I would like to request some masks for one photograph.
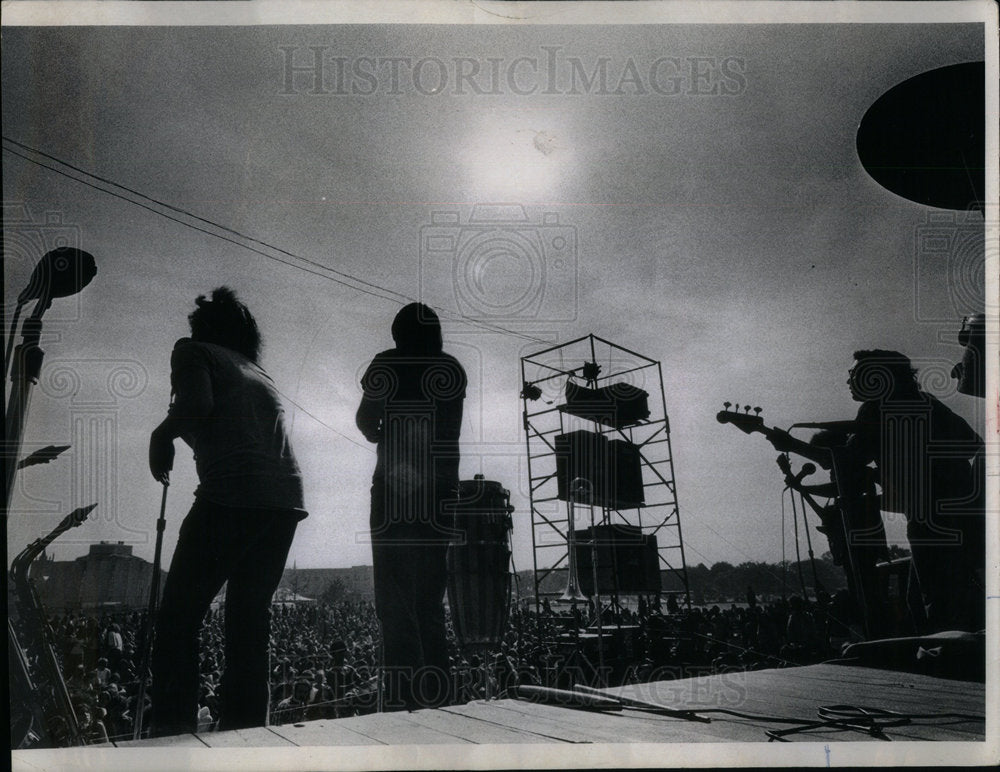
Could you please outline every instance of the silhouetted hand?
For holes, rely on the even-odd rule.
[[[169,485],[169,472],[172,470],[175,452],[172,438],[159,427],[151,432],[149,448],[149,467],[154,479],[165,485]]]

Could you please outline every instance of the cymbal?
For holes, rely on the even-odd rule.
[[[866,171],[881,185],[896,194],[915,202],[941,208],[961,210],[982,207],[984,198],[985,62],[969,62],[930,70],[898,84],[882,95],[863,116],[857,135],[858,155]]]

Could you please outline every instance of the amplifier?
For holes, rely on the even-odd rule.
[[[558,408],[565,412],[612,427],[619,428],[639,423],[649,417],[648,393],[639,388],[627,383],[610,384],[599,388],[588,388],[567,380],[566,389],[566,403]]]
[[[617,509],[635,508],[645,503],[644,498],[641,457],[638,447],[632,443],[622,439],[615,439],[608,442],[609,477],[614,485],[607,499],[607,506]]]
[[[638,447],[626,440],[617,439],[609,441],[603,434],[582,430],[555,436],[557,484],[558,499],[568,502],[572,480],[579,477],[590,481],[593,487],[594,505],[616,509],[634,508],[644,504],[644,494],[641,455]]]
[[[588,596],[592,595],[594,586],[591,539],[592,533],[596,532],[597,583],[599,592],[630,592],[657,593],[661,588],[656,536],[649,534],[644,534],[640,528],[627,525],[602,525],[575,531],[578,576],[581,590]]]
[[[608,471],[608,440],[604,435],[584,430],[579,430],[556,436],[555,441],[558,498],[569,502],[570,494],[570,483],[577,478],[587,479],[593,487],[594,506],[602,506],[609,488]]]

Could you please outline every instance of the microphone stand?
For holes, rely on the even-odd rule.
[[[596,543],[597,539],[592,488],[581,485],[576,488],[571,496],[570,506],[574,515],[573,519],[575,522],[575,509],[582,496],[584,504],[590,509],[590,517],[591,533],[589,543],[591,554],[591,561],[593,588],[592,600],[594,605],[598,635],[598,678],[602,685],[605,673],[604,658],[604,646],[601,599],[598,584],[598,575]]]
[[[38,382],[44,354],[39,345],[42,327],[41,318],[55,297],[66,297],[80,292],[93,278],[97,272],[93,256],[77,248],[59,247],[46,253],[37,263],[27,286],[18,297],[9,338],[5,343],[4,377],[10,364],[11,387],[5,417],[6,426],[3,447],[5,490],[4,516],[9,511],[18,459],[23,438],[23,431],[30,400],[30,387]],[[22,305],[32,299],[38,299],[32,314],[22,325],[22,342],[17,346],[10,363],[7,354],[16,336],[16,324]]]
[[[165,512],[169,482],[162,485],[162,493],[160,510],[156,525],[156,536],[153,569],[144,634],[144,647],[140,667],[140,680],[136,703],[133,739],[137,740],[141,738],[147,684],[150,677],[150,668],[152,641],[154,633],[158,601],[162,544],[165,525]]]
[[[591,554],[592,576],[594,591],[593,597],[597,619],[598,639],[598,657],[599,661],[598,680],[601,685],[605,685],[604,643],[603,632],[603,623],[602,619],[603,613],[601,597],[598,582],[597,552],[596,547],[597,536],[593,501],[589,502],[591,526],[591,537],[590,542]]]
[[[24,426],[30,403],[31,387],[37,383],[45,354],[39,345],[42,328],[42,316],[51,303],[51,298],[44,294],[38,301],[31,315],[22,325],[22,342],[14,349],[10,373],[11,387],[5,416],[6,428],[3,455],[5,482],[5,493],[4,514],[8,512],[12,497],[18,458],[21,450]]]

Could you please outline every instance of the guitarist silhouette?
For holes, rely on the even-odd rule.
[[[730,403],[725,403],[726,409],[717,414],[718,422],[733,424],[746,433],[762,433],[783,455],[791,452],[806,457],[830,472],[831,482],[804,486],[802,479],[808,471],[805,466],[798,476],[792,474],[787,455],[779,456],[778,461],[788,487],[798,492],[823,523],[818,529],[826,535],[835,564],[842,567],[847,579],[849,592],[868,639],[890,632],[892,615],[888,613],[886,594],[879,586],[875,562],[887,558],[887,548],[873,469],[855,463],[846,443],[856,424],[850,420],[808,425],[831,427],[816,433],[808,442],[795,438],[788,431],[764,425],[759,408],[744,407],[744,411],[730,410]],[[817,497],[828,499],[825,504],[818,502]]]

